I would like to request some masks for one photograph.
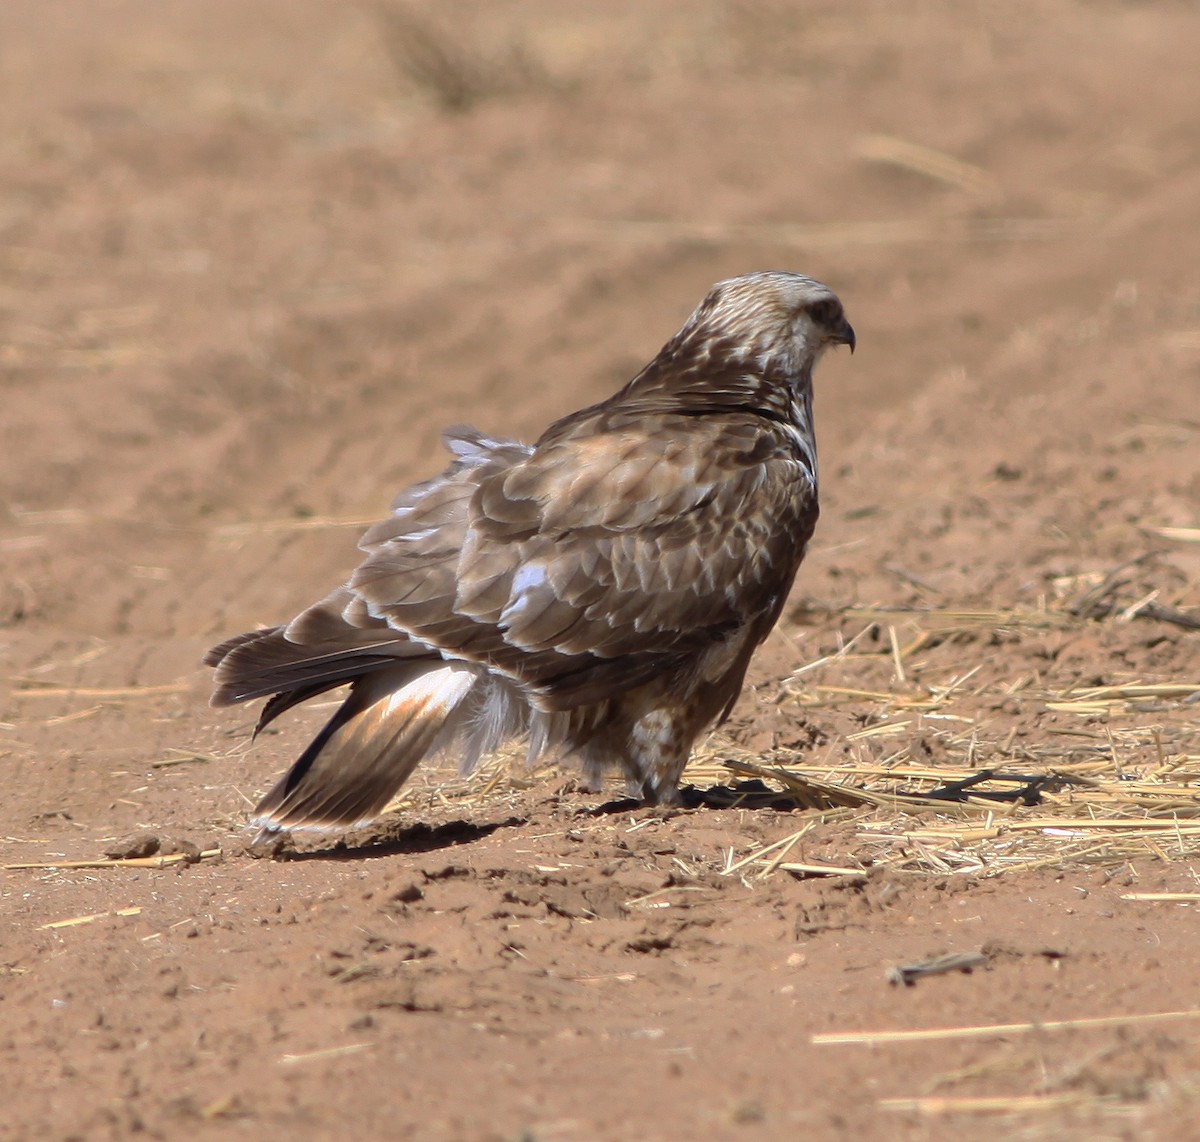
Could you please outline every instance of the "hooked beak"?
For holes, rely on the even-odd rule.
[[[848,321],[843,320],[842,326],[838,331],[834,339],[836,343],[848,345],[851,353],[854,353],[856,345],[856,336],[854,330]]]

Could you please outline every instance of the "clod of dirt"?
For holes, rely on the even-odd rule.
[[[201,858],[202,846],[186,838],[178,838],[147,831],[141,831],[130,835],[114,843],[104,850],[105,856],[113,860],[124,860],[139,859],[155,856],[167,856],[183,854],[187,863],[197,863]]]
[[[157,834],[147,831],[141,831],[126,837],[105,848],[104,855],[112,860],[135,859],[144,858],[158,854],[160,850],[160,839]]]

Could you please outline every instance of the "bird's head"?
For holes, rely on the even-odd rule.
[[[855,332],[845,317],[841,301],[826,285],[804,275],[783,271],[754,272],[723,281],[713,287],[680,332],[677,339],[694,351],[743,360],[763,375],[777,373],[792,376],[809,373],[828,347],[847,344],[853,353],[856,342]]]
[[[749,273],[717,283],[681,328],[638,375],[608,401],[594,407],[630,416],[669,409],[684,409],[694,412],[733,409],[757,410],[776,417],[807,420],[814,365],[829,347],[841,344],[855,348],[856,338],[838,297],[826,286],[810,277],[783,271]]]

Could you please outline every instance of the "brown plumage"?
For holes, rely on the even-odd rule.
[[[512,737],[527,736],[531,755],[575,755],[590,780],[614,764],[624,771],[633,792],[654,803],[671,803],[696,737],[730,713],[751,656],[778,618],[818,517],[817,471],[811,412],[812,368],[828,346],[856,343],[838,298],[824,285],[795,273],[754,273],[719,283],[649,365],[614,396],[553,423],[533,446],[456,427],[444,435],[453,459],[443,473],[400,494],[390,517],[367,532],[360,545],[367,555],[348,582],[285,625],[242,634],[212,649],[205,661],[216,668],[214,706],[268,697],[258,729],[297,703],[348,683],[350,693],[333,717],[256,809],[255,822],[267,829],[349,826],[377,816],[423,757],[443,749],[456,749],[465,769]]]

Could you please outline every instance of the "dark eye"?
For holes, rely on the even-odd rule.
[[[831,328],[837,321],[839,317],[839,306],[837,302],[831,299],[823,299],[812,303],[809,307],[809,314],[814,323],[823,328]]]

